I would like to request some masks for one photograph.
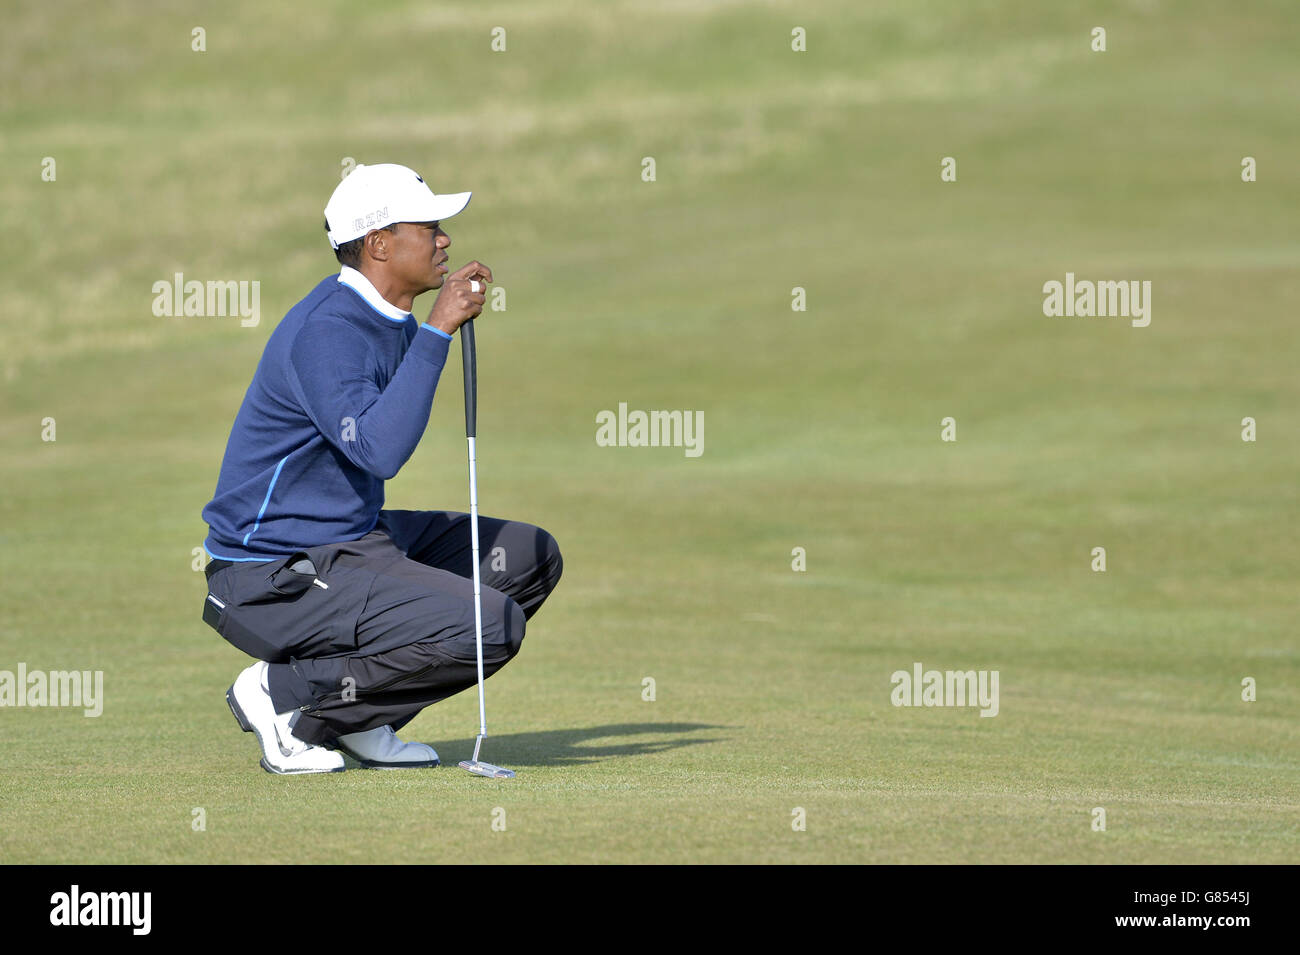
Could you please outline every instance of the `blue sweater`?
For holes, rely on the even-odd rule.
[[[451,337],[384,302],[359,272],[346,269],[325,279],[287,313],[271,335],[233,425],[213,498],[201,512],[211,531],[203,544],[210,556],[235,561],[274,560],[308,546],[359,539],[374,529],[384,502],[384,482],[395,475],[413,453],[427,425]],[[378,309],[405,316],[399,320]]]

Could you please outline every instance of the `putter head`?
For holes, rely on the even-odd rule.
[[[464,769],[473,774],[491,778],[514,778],[516,775],[514,771],[475,759],[476,760],[464,760],[459,763],[460,768]]]

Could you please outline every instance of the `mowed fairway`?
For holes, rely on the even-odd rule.
[[[1300,854],[1300,639],[1297,635],[1300,214],[1299,12],[1288,2],[1002,2],[642,3],[316,4],[105,4],[24,2],[0,35],[3,296],[0,300],[0,670],[102,670],[103,715],[70,708],[0,707],[0,862],[609,862],[1230,863],[1295,861]],[[475,257],[491,265],[507,306],[478,320],[481,512],[541,524],[560,540],[566,572],[512,664],[488,682],[489,759],[519,772],[495,782],[461,772],[478,720],[473,690],[426,710],[403,734],[438,748],[441,770],[277,778],[259,770],[255,738],[238,732],[223,693],[247,660],[200,621],[205,578],[192,567],[230,426],[268,336],[285,311],[335,266],[320,213],[347,159],[412,165],[439,191],[475,191],[468,210],[448,222],[453,267]],[[453,344],[423,443],[387,491],[393,508],[468,509],[459,348]],[[1070,272],[1081,279],[1151,281],[1150,320],[1045,317],[1042,286]],[[913,668],[999,671],[999,710],[893,706],[891,673]],[[596,414],[627,408],[702,411],[704,450],[597,446]],[[155,316],[153,285],[185,279],[260,282],[260,318]],[[957,159],[957,182],[940,182],[942,157]],[[1244,156],[1258,161],[1258,182],[1241,181]],[[807,52],[791,51],[793,27],[806,28]],[[1089,49],[1097,25],[1107,28],[1107,52]]]

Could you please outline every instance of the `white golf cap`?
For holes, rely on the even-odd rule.
[[[430,222],[446,219],[462,211],[470,200],[471,192],[437,195],[413,169],[397,164],[358,165],[337,185],[323,212],[329,226],[328,237],[335,250],[342,244],[363,236],[370,231],[397,222]]]

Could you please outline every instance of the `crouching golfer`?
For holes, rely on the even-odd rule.
[[[345,752],[366,768],[432,767],[440,762],[430,745],[400,740],[395,733],[425,707],[477,684],[470,520],[465,512],[384,510],[384,484],[408,461],[424,431],[454,331],[482,311],[491,271],[476,260],[448,275],[448,236],[439,223],[465,209],[471,193],[436,195],[411,168],[390,164],[358,167],[337,186],[325,209],[326,230],[342,269],[324,279],[286,315],[271,334],[233,425],[213,498],[201,512],[210,529],[204,545],[210,557],[203,619],[231,644],[259,660],[237,676],[226,697],[240,728],[257,734],[266,771],[285,774],[343,771]],[[553,536],[534,525],[479,516],[484,674],[494,673],[519,651],[527,620],[537,611],[562,576],[562,559]],[[410,312],[417,294],[441,289],[426,322],[418,324]]]

